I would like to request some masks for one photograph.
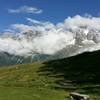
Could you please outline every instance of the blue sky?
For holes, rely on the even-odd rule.
[[[0,0],[0,13],[1,11],[0,18],[0,31],[2,31],[7,28],[8,28],[9,25],[19,23],[27,23],[26,18],[29,18],[27,17],[34,19],[42,21],[49,21],[53,23],[56,23],[64,21],[64,19],[68,17],[69,16],[81,15],[82,16],[86,13],[91,14],[93,16],[98,16],[98,15],[100,12],[100,0]],[[40,9],[44,12],[38,14],[32,13],[9,13],[8,10],[11,9],[18,9],[23,6],[34,7],[38,9]]]

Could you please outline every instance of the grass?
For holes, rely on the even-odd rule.
[[[100,65],[99,61],[100,57],[100,52],[95,52],[93,53],[88,53],[82,54],[77,56],[64,59],[60,60],[51,61],[45,62],[38,62],[30,64],[26,64],[16,65],[8,67],[1,67],[0,70],[0,100],[70,100],[68,93],[72,91],[90,95],[91,100],[100,100]]]
[[[57,79],[53,78],[50,78],[46,76],[39,75],[39,72],[38,72],[41,67],[45,65],[44,64],[37,62],[38,63],[18,65],[9,67],[4,67],[0,69],[0,100],[61,100],[61,99],[65,100],[65,97],[66,95],[64,90],[60,90],[60,91],[54,89],[53,85],[55,85],[54,81]]]

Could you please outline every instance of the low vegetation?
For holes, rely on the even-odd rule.
[[[77,92],[88,95],[90,96],[91,100],[100,100],[100,56],[100,51],[96,51],[98,52],[90,53],[86,53],[82,54],[72,57],[64,59],[52,61],[44,62],[38,62],[30,64],[25,64],[17,65],[6,67],[1,67],[0,70],[0,100],[70,100],[69,95],[70,92]]]

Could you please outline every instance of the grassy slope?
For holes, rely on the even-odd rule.
[[[17,66],[6,67],[0,68],[0,100],[44,100],[70,100],[68,97],[68,93],[71,91],[76,91],[84,94],[88,94],[91,96],[91,100],[100,100],[100,60],[100,51],[92,53],[86,53],[73,57],[72,57],[65,59],[52,61],[46,62],[39,62],[31,64],[15,65]]]
[[[45,65],[43,64],[38,62],[38,63],[29,64],[25,65],[19,65],[13,66],[6,68],[1,68],[0,71],[0,100],[19,100],[17,99],[22,100],[60,100],[65,98],[65,91],[62,90],[60,91],[55,90],[54,87],[55,83],[54,82],[56,79],[52,77],[53,78],[50,78],[47,76],[38,75],[41,73],[39,72],[38,72],[41,67]]]

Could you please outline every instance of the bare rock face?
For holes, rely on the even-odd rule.
[[[89,100],[90,97],[87,95],[80,94],[75,92],[71,92],[69,95],[72,100]]]

